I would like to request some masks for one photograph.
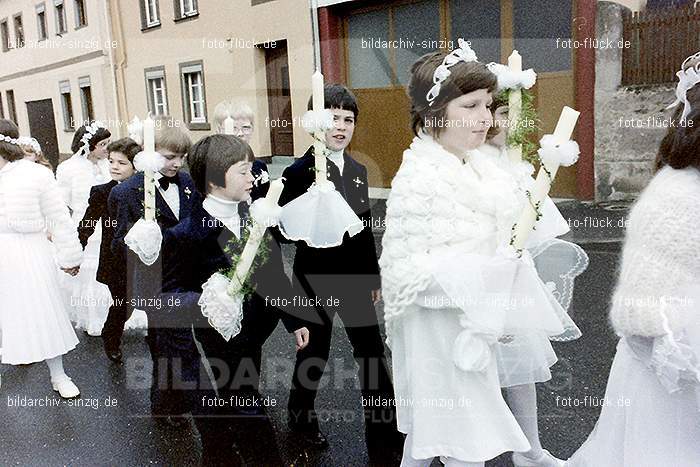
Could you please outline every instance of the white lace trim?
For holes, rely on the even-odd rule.
[[[203,316],[207,318],[210,325],[227,341],[241,332],[243,315],[243,294],[236,294],[233,296],[228,293],[228,289],[230,282],[227,277],[219,273],[215,273],[202,285],[202,293],[198,302]]]
[[[159,255],[162,241],[162,233],[160,228],[156,221],[141,218],[131,228],[124,238],[125,243],[139,258],[144,264],[149,266],[155,263]]]

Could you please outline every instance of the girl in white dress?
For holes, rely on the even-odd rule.
[[[51,233],[59,264],[63,271],[75,276],[78,271],[82,254],[78,238],[67,209],[61,198],[59,189],[50,171],[38,164],[23,159],[24,154],[17,141],[19,136],[16,125],[8,120],[0,120],[0,259],[0,325],[2,329],[2,363],[15,365],[46,361],[50,371],[52,386],[64,399],[79,396],[79,390],[64,371],[62,357],[79,343],[68,317],[61,295],[51,247],[46,234],[47,229]]]
[[[483,466],[485,461],[508,451],[526,452],[532,448],[502,397],[493,346],[500,337],[516,327],[543,329],[550,334],[564,333],[564,327],[548,302],[542,303],[544,284],[531,281],[534,307],[509,312],[510,289],[514,277],[505,275],[520,263],[508,246],[512,227],[522,211],[516,180],[475,148],[483,144],[491,121],[491,93],[496,87],[496,77],[477,58],[466,42],[459,40],[460,48],[449,54],[440,51],[422,57],[413,66],[408,90],[415,138],[403,155],[403,162],[393,182],[387,205],[386,228],[380,261],[388,342],[391,349],[399,432],[407,434],[401,466],[428,466],[436,455],[444,457],[447,466]]]
[[[74,153],[71,157],[58,165],[56,176],[64,200],[71,212],[71,216],[76,230],[87,208],[91,187],[111,181],[107,149],[111,134],[100,122],[94,122],[89,125],[80,127],[75,133],[71,148]],[[96,227],[96,234],[91,237],[84,251],[84,259],[78,275],[65,281],[65,289],[69,295],[68,302],[71,317],[77,328],[84,329],[90,336],[100,336],[112,300],[107,286],[95,280],[98,266],[101,236],[101,225]]]
[[[677,89],[678,105],[672,117],[676,127],[671,127],[662,141],[657,158],[657,172],[630,211],[621,262],[620,275],[614,292],[610,313],[611,322],[620,339],[610,373],[601,415],[589,438],[567,463],[567,467],[655,467],[662,466],[685,467],[697,466],[700,461],[700,316],[698,312],[700,300],[700,141],[700,53],[687,59],[679,75],[680,81]]]
[[[500,384],[504,390],[508,404],[532,447],[528,453],[513,453],[513,462],[516,467],[554,467],[562,465],[563,461],[554,457],[540,445],[538,424],[536,384],[551,380],[550,367],[557,363],[557,357],[549,340],[568,341],[576,339],[582,335],[576,326],[570,326],[565,334],[551,337],[540,331],[501,339],[495,345]],[[568,224],[551,199],[547,197],[541,208],[542,215],[526,245],[534,261],[540,276],[553,290],[555,296],[564,310],[568,310],[572,300],[574,279],[588,267],[588,257],[584,250],[577,245],[556,238],[570,231]],[[523,206],[527,201],[526,190],[532,190],[534,167],[525,160],[512,160],[506,152],[506,140],[508,129],[508,103],[503,94],[499,94],[493,103],[494,126],[490,131],[487,141],[479,150],[491,156],[492,160],[516,178]]]

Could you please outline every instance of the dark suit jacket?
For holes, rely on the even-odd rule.
[[[269,180],[264,183],[255,183],[251,192],[251,196],[253,200],[266,196],[270,185]],[[266,163],[258,159],[256,159],[253,163],[251,171],[253,175],[256,179],[260,176],[262,172],[269,172]]]
[[[109,215],[116,220],[115,234],[112,243],[112,252],[126,254],[128,249],[124,243],[124,238],[133,225],[144,216],[144,194],[143,190],[144,174],[139,172],[115,187],[109,195],[108,206]],[[179,219],[184,219],[190,214],[192,207],[201,202],[201,196],[197,191],[191,178],[187,173],[180,171],[177,176],[180,181],[179,190],[180,200]],[[156,189],[156,220],[163,230],[176,226],[179,221],[166,202],[158,189]]]
[[[344,275],[344,287],[361,293],[380,288],[379,269],[374,238],[371,228],[371,213],[368,189],[367,170],[363,165],[353,159],[346,151],[344,155],[344,168],[342,176],[337,166],[331,161],[327,160],[327,172],[336,189],[362,221],[365,227],[361,232],[352,237],[346,233],[341,246],[326,248],[312,248],[302,241],[296,242],[296,251],[293,268],[295,280],[302,280],[308,276]],[[314,158],[311,147],[307,152],[284,171],[285,186],[279,202],[282,206],[305,193],[315,180]]]
[[[114,235],[116,220],[109,217],[107,203],[110,192],[119,183],[113,180],[105,184],[93,186],[91,190],[87,209],[83,218],[78,227],[78,237],[84,249],[93,234],[99,221],[102,228],[99,261],[97,272],[97,280],[103,283],[115,285],[125,282],[126,276],[125,260],[121,255],[113,254],[111,248]]]

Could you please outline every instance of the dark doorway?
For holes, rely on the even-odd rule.
[[[275,41],[275,47],[264,48],[265,56],[269,112],[269,129],[271,137],[271,147],[272,155],[294,155],[293,132],[293,122],[292,117],[289,72],[286,41]]]
[[[39,143],[45,156],[46,156],[55,170],[59,161],[59,152],[55,122],[52,102],[51,98],[42,100],[26,102],[29,121],[30,135],[36,139]]]

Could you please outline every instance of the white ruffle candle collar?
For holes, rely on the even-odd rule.
[[[212,216],[223,224],[238,238],[240,238],[240,217],[238,211],[239,202],[228,200],[209,194],[206,197],[203,202],[204,209]]]

